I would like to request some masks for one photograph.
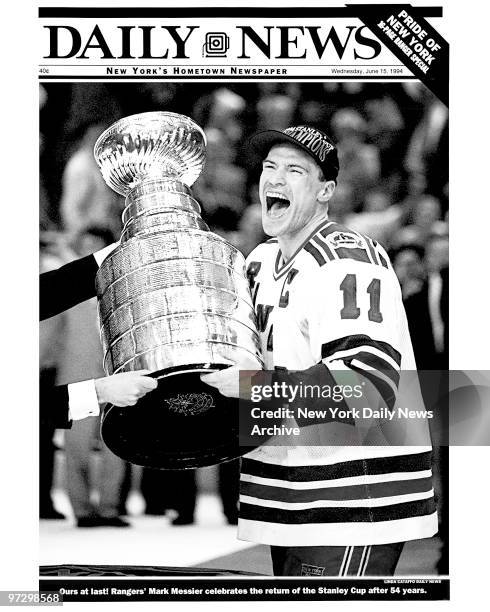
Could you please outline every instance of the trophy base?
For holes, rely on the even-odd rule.
[[[199,364],[174,368],[152,373],[152,377],[158,378],[158,387],[139,400],[135,406],[123,407],[109,406],[102,415],[101,431],[102,439],[111,451],[121,458],[134,464],[152,468],[181,470],[209,466],[236,458],[250,451],[253,447],[240,447],[238,441],[239,399],[223,397],[216,389],[200,381],[200,373],[215,371],[227,367],[222,364]]]

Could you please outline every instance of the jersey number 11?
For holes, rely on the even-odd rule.
[[[340,285],[340,288],[343,293],[343,299],[344,305],[340,312],[342,319],[356,319],[360,316],[361,311],[357,304],[357,278],[355,274],[347,274]],[[372,280],[367,288],[367,292],[370,297],[370,307],[368,313],[368,320],[379,323],[383,321],[383,317],[380,311],[380,279],[375,279]]]

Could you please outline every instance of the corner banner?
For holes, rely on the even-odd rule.
[[[447,106],[449,102],[448,78],[449,74],[449,43],[410,5],[390,4],[377,5],[368,4],[364,5],[348,5],[353,12],[391,52],[439,98]]]

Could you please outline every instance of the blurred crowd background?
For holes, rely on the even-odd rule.
[[[341,170],[335,194],[330,203],[330,217],[379,241],[389,252],[401,285],[409,316],[419,303],[414,297],[427,289],[430,279],[448,267],[448,109],[421,83],[414,81],[405,83],[232,83],[226,84],[204,83],[103,83],[47,84],[41,87],[40,104],[41,149],[40,153],[41,185],[40,219],[42,264],[47,267],[56,265],[52,257],[64,260],[80,255],[120,237],[123,199],[105,185],[93,157],[93,145],[102,131],[119,118],[135,113],[160,110],[182,113],[191,117],[205,130],[208,144],[206,168],[192,189],[203,209],[203,217],[213,230],[229,240],[246,255],[263,239],[257,185],[261,165],[247,145],[248,136],[261,129],[284,129],[291,125],[304,123],[325,130],[338,145]],[[430,307],[430,321],[419,321],[411,329],[419,368],[438,368],[444,350],[443,316]]]
[[[419,369],[447,368],[448,178],[448,110],[418,81],[403,83],[174,83],[55,83],[40,87],[40,211],[41,271],[94,251],[120,237],[123,199],[105,185],[93,157],[93,146],[100,133],[117,119],[131,114],[159,110],[175,112],[192,117],[205,131],[208,143],[206,165],[192,192],[203,208],[203,217],[213,230],[227,239],[247,255],[263,238],[257,185],[261,166],[246,143],[249,136],[260,129],[284,129],[290,125],[309,124],[324,130],[337,143],[341,168],[337,187],[330,205],[330,218],[377,239],[389,252],[401,286]],[[103,375],[94,303],[88,302],[43,324],[41,331],[41,374],[61,383]],[[75,429],[66,432],[65,445],[80,456],[93,441],[95,427],[84,424],[77,439],[69,441]],[[79,464],[72,469],[82,475],[76,489],[87,488],[85,471]],[[235,513],[228,510],[230,520],[235,520]]]

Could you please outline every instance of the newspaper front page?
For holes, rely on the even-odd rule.
[[[262,207],[281,208],[267,201],[275,196],[294,200],[294,169],[279,177],[279,161],[267,161],[274,169],[263,196],[262,161],[248,140],[256,132],[301,126],[297,143],[320,166],[324,159],[318,134],[326,133],[337,148],[339,171],[328,205],[328,218],[338,229],[325,253],[358,255],[351,236],[362,236],[388,250],[399,281],[420,369],[447,369],[445,276],[448,260],[448,43],[436,28],[443,16],[442,7],[365,5],[361,6],[301,7],[288,4],[278,12],[276,7],[49,7],[40,7],[41,266],[47,271],[101,249],[117,240],[149,245],[144,229],[124,234],[145,219],[120,197],[126,182],[134,187],[143,167],[133,167],[132,146],[143,157],[155,143],[141,144],[146,132],[124,137],[132,130],[120,123],[122,154],[110,153],[111,170],[105,169],[99,136],[118,120],[143,113],[169,113],[169,125],[189,116],[206,134],[206,163],[191,190],[207,226],[247,256],[268,236]],[[409,455],[384,451],[366,454],[322,448],[324,459],[279,461],[273,482],[260,460],[231,461],[197,470],[155,470],[150,460],[135,460],[134,467],[97,433],[100,417],[75,420],[71,428],[55,434],[59,451],[50,446],[55,427],[44,424],[41,413],[41,518],[40,589],[59,592],[65,601],[117,601],[411,599],[448,599],[447,448],[437,446],[426,466],[427,448],[406,449]],[[102,377],[108,358],[99,345],[95,299],[48,320],[41,328],[41,384],[69,384]],[[129,333],[123,324],[106,343],[116,368],[128,332],[141,353],[140,321],[134,320]],[[341,286],[344,299],[342,317],[352,319],[348,282],[358,277],[348,273]],[[273,335],[260,321],[260,304],[256,304],[259,332]],[[383,314],[374,314],[376,295],[371,292],[370,321]],[[395,547],[409,524],[401,556]],[[116,290],[111,307],[121,312]],[[311,253],[323,265],[321,247]],[[426,527],[432,515],[440,529]],[[175,137],[175,153],[186,144]],[[148,455],[151,443],[147,432],[144,447]],[[122,279],[129,284],[127,260]],[[58,540],[70,523],[69,537]],[[53,518],[63,508],[66,520]]]
[[[275,258],[275,276],[288,267],[288,257],[278,252],[270,218],[307,200],[295,182],[309,163],[329,172],[329,150],[335,147],[339,171],[319,178],[333,186],[328,193],[328,224],[334,235],[304,241],[298,250],[323,270],[356,260],[337,289],[344,327],[327,332],[330,339],[363,333],[351,321],[366,316],[372,326],[388,320],[375,278],[366,289],[356,284],[363,244],[370,262],[394,274],[418,371],[443,373],[449,369],[449,51],[446,9],[441,3],[383,4],[266,3],[259,6],[110,3],[102,6],[44,2],[38,9],[40,273],[50,273],[117,243],[117,249],[156,236],[146,215],[125,197],[147,171],[145,154],[162,145],[144,132],[127,134],[157,115],[184,132],[189,117],[205,141],[205,163],[185,188],[172,189],[172,210],[196,201],[198,209],[185,212],[200,229],[190,231],[195,242],[205,226],[245,256],[264,354],[273,336],[266,305],[256,303],[257,246],[272,238],[261,265]],[[66,277],[63,291],[82,295],[61,309],[67,295],[49,294],[50,311],[40,326],[41,407],[39,437],[39,595],[50,592],[49,602],[285,601],[416,601],[449,599],[449,452],[447,438],[435,436],[427,445],[361,455],[338,442],[310,461],[297,459],[289,449],[286,461],[254,454],[194,469],[155,469],[151,460],[132,460],[104,440],[104,404],[95,385],[101,416],[76,413],[75,392],[86,393],[87,386],[115,371],[119,336],[129,335],[139,354],[134,321],[130,331],[104,331],[104,315],[93,290],[83,291],[84,277]],[[337,345],[337,351],[371,356],[363,371],[375,371],[389,343],[363,335],[363,343]],[[178,181],[184,145],[197,156],[195,143],[186,131],[165,153],[169,180]],[[42,389],[64,391],[59,407],[62,421],[45,418]],[[112,126],[121,139],[109,158],[96,157],[101,135]],[[283,349],[292,353],[286,367],[305,370],[292,334]],[[302,273],[292,267],[281,290],[277,309],[285,308],[295,275]],[[255,134],[273,130],[276,134],[265,153],[252,143]],[[280,151],[302,156],[302,162],[281,166]],[[127,287],[131,271],[123,265],[118,274]],[[281,365],[264,360],[266,370]],[[320,147],[326,134],[326,156]]]

